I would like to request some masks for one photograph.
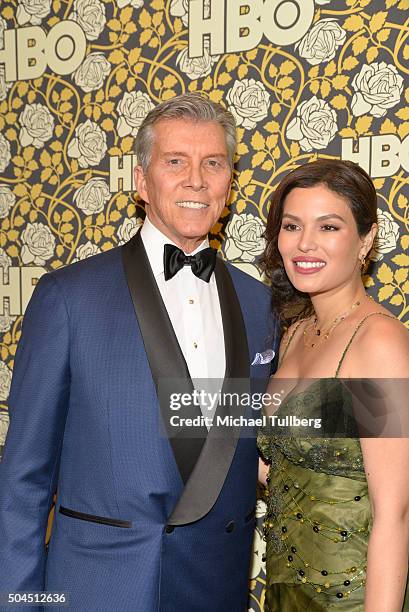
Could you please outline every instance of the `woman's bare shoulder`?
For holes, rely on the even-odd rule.
[[[401,321],[385,308],[373,301],[370,309],[361,319],[362,326],[361,335],[362,339],[369,343],[374,342],[375,336],[379,345],[380,341],[387,344],[390,341],[399,341],[408,342],[409,338],[408,329]]]
[[[305,324],[308,318],[301,318],[303,319],[298,319],[291,324],[284,328],[284,331],[281,339],[280,348],[280,354],[282,354],[282,351],[285,350],[287,345],[295,333],[299,326],[301,329]]]
[[[377,377],[409,377],[409,331],[398,319],[394,317],[385,309],[381,307],[372,311],[368,317],[364,320],[355,343],[354,352],[357,364],[359,364],[360,376]]]

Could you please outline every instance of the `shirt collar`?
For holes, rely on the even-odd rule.
[[[146,217],[141,230],[141,237],[151,266],[154,276],[157,277],[164,273],[163,262],[164,244],[171,244],[177,245],[165,235]],[[193,255],[210,246],[207,236],[200,245],[191,253],[188,255]]]

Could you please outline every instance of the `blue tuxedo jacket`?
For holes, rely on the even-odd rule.
[[[161,431],[161,423],[168,418],[166,402],[159,404],[157,390],[161,377],[178,377],[185,391],[193,389],[188,370],[146,257],[139,234],[125,245],[41,277],[26,312],[16,358],[9,402],[10,425],[0,469],[0,592],[56,590],[68,594],[70,610],[91,612],[133,611],[142,612],[242,612],[246,609],[248,572],[253,534],[257,464],[256,441],[229,427],[220,437],[215,429],[190,431],[180,427],[170,441]],[[220,300],[226,347],[226,378],[262,377],[267,382],[271,364],[249,367],[254,354],[277,346],[276,323],[271,314],[270,292],[262,284],[218,259],[215,272]],[[57,499],[49,550],[44,545],[47,520],[56,489]]]

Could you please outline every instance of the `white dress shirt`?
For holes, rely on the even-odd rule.
[[[207,386],[200,383],[195,384],[195,379],[223,379],[225,374],[225,350],[222,320],[216,281],[214,272],[208,283],[196,277],[193,273],[190,266],[185,266],[173,277],[166,281],[164,277],[163,256],[165,244],[175,244],[161,232],[146,218],[141,231],[141,237],[155,278],[189,371],[195,388],[203,388]],[[190,256],[209,246],[207,237],[202,243]]]

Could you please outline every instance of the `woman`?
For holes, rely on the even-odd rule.
[[[284,179],[275,192],[267,221],[266,246],[263,260],[266,272],[271,279],[274,298],[285,324],[291,323],[282,340],[278,369],[269,389],[285,388],[284,379],[304,379],[304,390],[287,395],[277,414],[301,414],[306,417],[322,412],[333,417],[350,401],[351,395],[339,378],[400,379],[403,384],[409,376],[409,337],[403,325],[385,309],[366,295],[360,275],[376,234],[377,206],[375,189],[368,175],[357,164],[335,160],[320,160],[296,169]],[[265,526],[267,566],[266,612],[320,611],[335,609],[358,612],[400,612],[409,609],[409,594],[405,594],[407,580],[409,529],[409,442],[408,438],[362,437],[327,438],[305,437],[295,431],[284,437],[271,427],[259,435],[259,448],[271,466],[267,478],[268,493]],[[267,469],[262,470],[261,480],[266,477]]]

